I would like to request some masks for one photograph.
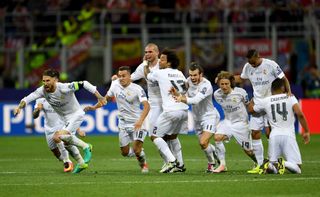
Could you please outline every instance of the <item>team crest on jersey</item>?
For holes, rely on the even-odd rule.
[[[267,70],[264,69],[263,72],[263,74],[267,75],[265,74],[267,74]]]
[[[233,97],[232,100],[232,102],[236,103],[237,102],[237,98],[235,97]]]
[[[205,94],[207,90],[207,88],[205,86],[200,92],[203,94]]]

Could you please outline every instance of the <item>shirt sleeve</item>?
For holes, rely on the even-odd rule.
[[[208,96],[211,95],[212,95],[213,90],[212,89],[212,88],[207,85],[203,85],[205,86],[200,87],[200,89],[198,93],[193,97],[191,98],[187,97],[187,104],[197,104],[199,103]]]
[[[108,91],[107,90],[107,95],[108,97],[112,97],[115,96],[114,93],[114,89],[117,83],[118,84],[119,83],[119,79],[118,79],[114,81],[112,81],[112,82]]]
[[[240,76],[242,79],[248,79],[249,78],[247,74],[247,71],[248,63],[246,63],[243,68]]]
[[[82,88],[86,89],[88,91],[93,94],[96,92],[96,86],[93,86],[90,82],[86,81],[80,81],[78,82],[64,83],[62,84],[61,82],[61,91],[65,93],[74,92],[80,90]]]
[[[137,68],[131,75],[131,80],[134,81],[138,80],[142,78],[145,78],[144,71],[144,66],[145,66],[142,62]]]
[[[265,102],[265,100],[263,99],[258,101],[256,101],[258,102],[254,104],[253,109],[255,112],[259,113],[263,111],[264,111],[264,107],[263,102]]]
[[[137,84],[137,89],[139,93],[138,94],[139,100],[141,104],[143,101],[147,101],[147,97],[145,91],[138,85]]]
[[[247,93],[244,89],[240,89],[244,104],[247,105],[248,105],[250,101],[249,102],[249,97]]]
[[[39,98],[45,97],[44,96],[43,92],[44,90],[42,85],[41,87],[40,87],[33,92],[31,93],[27,96],[22,99],[22,101],[23,101],[27,104]]]
[[[281,68],[280,67],[275,61],[270,61],[272,62],[271,65],[272,65],[274,74],[276,78],[278,78],[282,79],[285,75]]]

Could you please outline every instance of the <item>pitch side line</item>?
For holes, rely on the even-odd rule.
[[[264,178],[262,179],[243,179],[223,180],[218,180],[214,179],[208,180],[190,180],[192,181],[186,180],[180,180],[160,181],[126,181],[106,182],[81,182],[67,183],[70,185],[96,185],[117,184],[153,184],[158,183],[158,184],[179,183],[211,183],[232,182],[251,182],[282,181],[305,181],[320,180],[320,177],[315,177],[307,178],[301,177],[303,178],[289,178],[269,179]],[[4,183],[0,184],[0,186],[33,186],[52,185],[65,185],[65,183],[57,182],[49,182],[47,183]]]

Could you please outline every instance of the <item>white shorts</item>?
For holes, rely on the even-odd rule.
[[[164,137],[166,135],[171,135],[175,134],[184,133],[188,130],[188,111],[186,110],[176,110],[178,111],[162,112],[157,120],[156,126],[154,128],[152,134],[152,136],[160,137]]]
[[[274,136],[270,136],[268,150],[269,158],[270,162],[276,162],[278,158],[282,156],[284,157],[286,161],[291,162],[297,164],[302,164],[302,161],[300,151],[297,143],[295,138],[283,135],[282,136],[278,135]]]
[[[84,119],[84,112],[82,113],[76,113],[71,117],[73,118],[68,119],[63,128],[61,129],[64,130],[68,131],[73,135],[77,134],[76,133],[76,130],[80,127]]]
[[[162,112],[162,107],[157,105],[153,105],[155,106],[150,106],[150,110],[148,116],[149,125],[147,126],[149,126],[147,130],[148,130],[149,134],[149,136],[151,136],[150,134],[152,133],[153,129],[155,126],[158,118]]]
[[[218,116],[209,116],[211,117],[207,117],[207,119],[202,121],[194,121],[194,128],[195,132],[198,136],[202,134],[203,130],[204,131],[214,134],[216,132],[216,128],[220,120],[220,117]]]
[[[216,134],[219,134],[226,135],[230,141],[231,137],[234,137],[238,144],[245,150],[252,150],[252,142],[251,131],[248,124],[244,122],[240,122],[232,123],[231,121],[224,119],[226,120],[220,121],[220,122],[217,127],[217,131]]]
[[[143,129],[139,131],[133,131],[133,128],[119,128],[119,146],[122,147],[126,146],[130,143],[134,141],[139,141],[144,142],[145,137],[149,134],[148,133],[147,131]]]
[[[60,126],[59,124],[53,128],[45,127],[45,133],[47,144],[50,150],[52,150],[56,148],[57,148],[56,144],[53,140],[53,136],[55,132],[61,130],[62,127],[63,129],[63,125],[61,124]]]
[[[249,122],[250,128],[249,126],[250,130],[258,130],[262,131],[264,128],[265,127],[269,126],[268,124],[268,120],[266,114],[262,115],[257,115],[259,116],[255,115],[251,115],[250,120],[250,124]]]

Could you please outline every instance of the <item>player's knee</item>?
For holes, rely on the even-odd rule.
[[[224,140],[224,135],[217,134],[214,136],[214,140],[217,142],[220,142]]]
[[[60,134],[59,133],[55,133],[53,136],[53,140],[56,144],[57,143],[61,142],[60,138]]]
[[[209,144],[207,140],[200,140],[199,144],[202,149],[206,149],[208,147],[208,143]]]

